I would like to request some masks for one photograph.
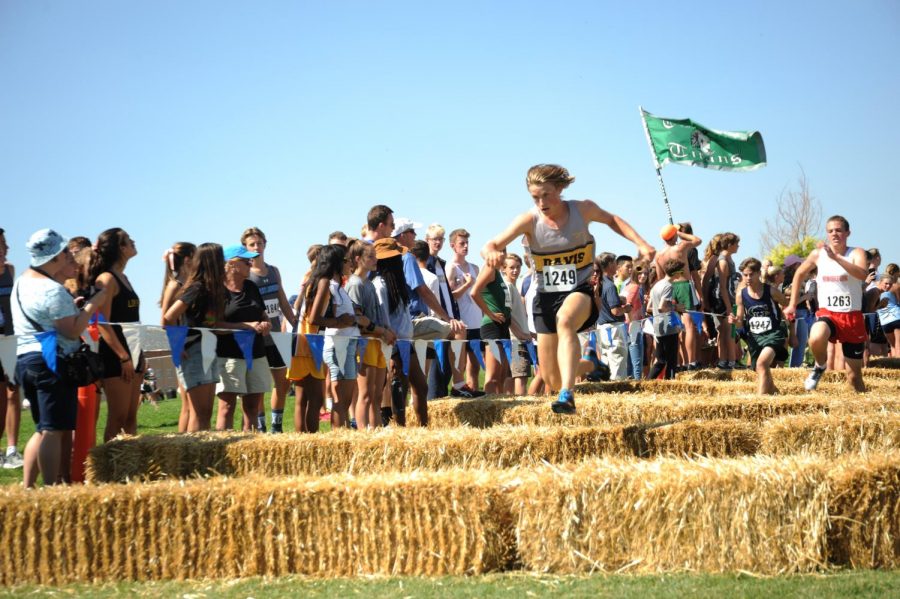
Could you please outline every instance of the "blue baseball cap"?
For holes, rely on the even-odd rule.
[[[223,252],[225,261],[229,261],[236,258],[240,258],[249,259],[257,257],[259,255],[257,252],[253,252],[249,250],[241,244],[234,244],[224,248]]]

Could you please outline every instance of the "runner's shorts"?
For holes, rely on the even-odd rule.
[[[593,299],[593,293],[590,286],[585,283],[571,291],[557,292],[538,292],[534,297],[532,305],[536,332],[540,334],[557,334],[556,316],[566,298],[573,293],[583,293],[589,297],[591,306],[591,312],[585,322],[578,328],[579,332],[592,328],[595,324],[599,316],[599,311]]]

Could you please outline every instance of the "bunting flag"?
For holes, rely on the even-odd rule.
[[[409,368],[411,344],[409,340],[401,339],[397,339],[397,345],[398,353],[400,358],[402,371],[405,377],[409,375]]]
[[[253,345],[256,332],[252,330],[237,330],[233,332],[234,339],[241,351],[247,364],[247,369],[252,371],[253,353]]]
[[[16,368],[17,356],[17,340],[15,336],[10,335],[8,336],[0,336],[0,363],[9,380],[13,380]]]
[[[684,327],[679,316],[676,311],[670,311],[668,314],[669,324],[674,328],[679,329]]]
[[[305,337],[308,343],[311,353],[313,357],[316,370],[320,370],[323,361],[324,339],[323,335],[309,334],[305,334]]]
[[[212,331],[205,329],[200,329],[201,335],[200,343],[201,345],[201,362],[204,373],[209,372],[212,364],[217,359],[216,351],[218,342],[218,338]]]
[[[588,347],[595,352],[597,348],[597,339],[595,330],[590,330],[588,337]]]
[[[139,362],[143,344],[143,334],[144,328],[139,324],[122,324],[122,329],[132,362],[135,368],[139,367]]]
[[[182,355],[188,330],[188,327],[182,326],[171,325],[164,328],[168,339],[172,361],[176,367],[180,367],[182,362]]]
[[[620,325],[621,329],[623,338],[625,345],[628,345],[629,343],[628,325],[624,322]]]
[[[89,325],[87,333],[82,335],[82,339],[94,353],[98,353],[99,349],[99,328],[95,325]]]
[[[270,335],[278,352],[281,357],[284,364],[289,364],[293,355],[293,333],[277,332],[272,332]]]
[[[447,367],[446,360],[447,356],[445,354],[448,348],[448,344],[446,340],[437,340],[433,342],[438,361],[440,369],[442,373],[447,373]]]
[[[450,344],[453,354],[456,358],[457,364],[457,369],[463,369],[463,361],[465,354],[463,347],[464,347],[465,341],[461,340],[451,340]]]
[[[607,326],[606,330],[608,341],[610,347],[613,346],[613,341],[612,337],[613,333],[613,327],[611,326]]]
[[[347,358],[348,349],[350,342],[350,337],[341,335],[333,335],[331,338],[335,360],[339,367],[342,371]]]
[[[427,377],[426,367],[427,351],[429,342],[426,340],[415,340],[413,344],[420,369]]]
[[[507,339],[501,339],[500,342],[503,348],[507,358],[507,363],[508,365],[512,363],[512,344],[511,340]]]
[[[538,365],[538,357],[534,343],[531,339],[525,342],[527,350],[531,359],[533,365]]]
[[[108,320],[106,318],[103,314],[99,312],[95,312],[89,321],[89,324],[108,324]]]
[[[484,369],[486,368],[482,351],[480,345],[481,341],[476,339],[474,340],[470,340],[468,343],[469,350],[473,352],[481,368]]]
[[[57,372],[57,335],[56,331],[43,331],[35,334],[35,337],[41,345],[43,358],[48,367],[55,373]]]
[[[485,342],[491,354],[493,355],[497,362],[502,362],[502,358],[498,344],[496,340],[486,340]]]
[[[389,367],[393,353],[394,346],[383,342],[381,344],[381,348],[384,358],[385,362]]]
[[[359,337],[357,341],[357,351],[358,363],[361,364],[366,351],[367,346],[370,340],[369,338],[365,337]]]
[[[693,321],[695,327],[698,331],[702,330],[702,326],[704,318],[703,312],[691,312],[691,317]]]

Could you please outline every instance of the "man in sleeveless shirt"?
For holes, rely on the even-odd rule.
[[[866,335],[862,307],[863,285],[868,274],[865,250],[847,246],[847,239],[850,234],[849,222],[843,216],[834,215],[826,223],[826,241],[810,254],[796,272],[793,280],[790,303],[784,311],[788,318],[794,318],[803,280],[812,269],[817,268],[816,280],[819,309],[809,334],[809,346],[815,358],[815,366],[805,382],[805,388],[809,391],[814,390],[826,369],[828,343],[841,342],[844,356],[848,383],[858,392],[866,391],[861,372]]]

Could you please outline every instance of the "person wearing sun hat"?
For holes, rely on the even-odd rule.
[[[664,265],[671,260],[676,260],[682,263],[684,267],[684,278],[672,281],[672,289],[673,299],[685,310],[679,315],[685,331],[682,340],[682,350],[686,367],[691,370],[700,368],[697,359],[697,338],[699,333],[689,312],[698,308],[697,295],[694,286],[689,257],[690,252],[703,242],[700,238],[683,230],[680,225],[666,224],[660,229],[660,236],[666,245],[658,250],[654,263],[659,281],[665,277]]]
[[[56,333],[57,352],[67,355],[81,347],[80,336],[86,327],[91,316],[106,299],[106,290],[100,290],[79,311],[72,297],[59,281],[75,275],[75,262],[67,247],[67,240],[53,229],[42,229],[31,235],[26,245],[31,256],[30,267],[15,282],[12,293],[11,308],[17,344],[16,378],[31,406],[36,431],[26,445],[23,476],[25,487],[34,487],[39,470],[45,485],[52,485],[68,479],[68,466],[71,462],[71,443],[65,442],[75,428],[77,409],[77,387],[60,379],[45,361],[38,334],[45,331]]]

